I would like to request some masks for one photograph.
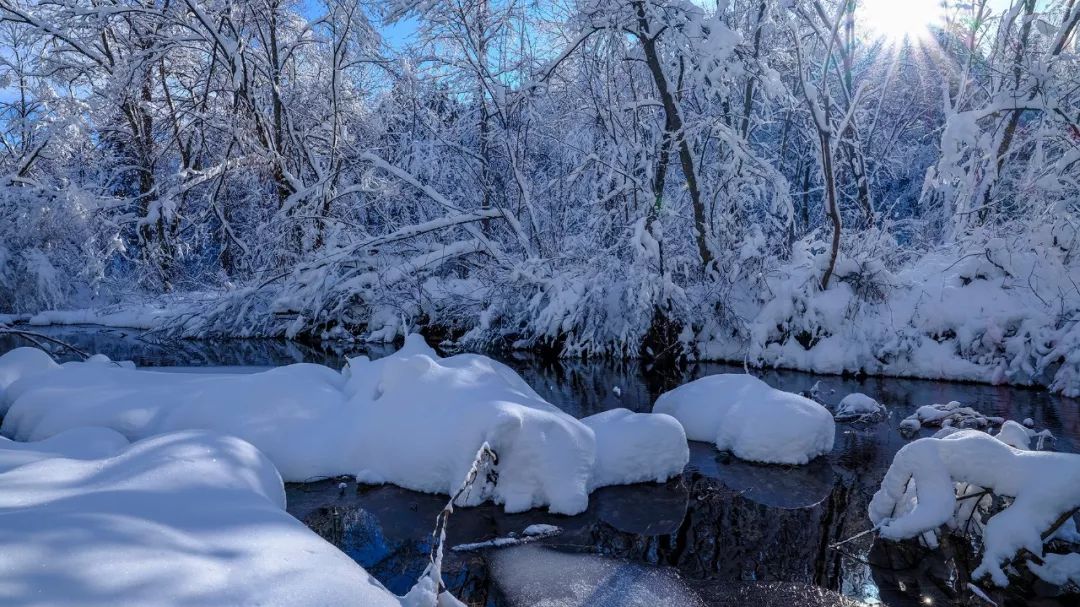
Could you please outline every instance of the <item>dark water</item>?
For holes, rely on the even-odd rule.
[[[958,400],[984,413],[1019,420],[1030,418],[1057,437],[1053,449],[1076,452],[1080,443],[1080,403],[1038,390],[889,378],[846,378],[767,370],[759,375],[775,387],[800,393],[817,384],[821,401],[833,405],[850,392],[861,391],[888,405],[888,419],[876,424],[838,424],[834,451],[802,467],[756,465],[734,459],[703,443],[691,443],[691,460],[683,476],[666,483],[603,488],[593,493],[588,511],[572,518],[538,511],[509,515],[490,505],[456,511],[449,522],[448,542],[450,546],[508,535],[536,522],[561,526],[562,534],[541,542],[550,549],[605,555],[633,562],[670,567],[709,605],[843,605],[852,601],[901,605],[952,604],[965,597],[957,594],[970,554],[945,562],[939,552],[881,542],[868,535],[835,549],[830,545],[870,528],[866,508],[895,452],[908,441],[897,431],[898,422],[921,405]],[[430,531],[447,498],[386,486],[337,488],[337,481],[288,486],[289,511],[344,550],[393,591],[403,594],[423,571],[431,545]],[[698,377],[743,369],[722,364],[698,363],[675,372],[647,369],[637,362],[581,361],[544,362],[527,355],[500,356],[546,398],[578,418],[615,407],[648,412],[659,392]],[[65,328],[44,330],[80,348],[144,366],[269,366],[312,361],[340,368],[350,351],[269,340],[157,343],[130,329]],[[516,605],[491,573],[490,552],[448,552],[443,574],[451,590],[472,605]],[[1056,589],[1032,583],[1007,592],[990,592],[999,605],[1079,605],[1077,595],[1055,597]],[[0,336],[0,353],[22,343],[9,336]],[[392,352],[390,348],[368,352],[374,357]]]

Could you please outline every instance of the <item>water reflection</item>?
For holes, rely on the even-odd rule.
[[[869,534],[834,551],[829,545],[868,529],[867,505],[895,452],[907,442],[898,431],[899,422],[921,405],[958,400],[986,414],[1021,420],[1029,417],[1055,434],[1057,450],[1076,451],[1080,440],[1080,403],[1038,390],[889,378],[848,378],[774,370],[759,373],[763,380],[781,389],[800,392],[817,385],[820,398],[831,405],[855,390],[868,394],[888,406],[888,418],[876,424],[838,424],[834,452],[803,467],[762,466],[739,461],[699,442],[691,444],[691,461],[683,477],[666,483],[604,488],[592,494],[589,511],[571,518],[534,511],[510,516],[490,505],[456,511],[447,533],[451,545],[485,540],[519,531],[534,523],[550,523],[564,528],[562,535],[543,541],[548,547],[573,552],[590,552],[646,564],[672,567],[712,605],[840,605],[846,597],[863,602],[902,605],[946,604],[952,601],[958,572],[937,553],[873,541]],[[288,487],[289,511],[356,559],[392,590],[404,593],[426,565],[432,524],[446,497],[420,494],[390,486],[337,489],[334,481]],[[677,370],[645,369],[635,361],[547,361],[519,353],[497,356],[513,367],[544,397],[578,418],[616,407],[648,412],[659,392],[704,375],[743,371],[739,366],[699,362]],[[46,331],[81,348],[145,366],[268,366],[300,362],[317,362],[340,368],[347,356],[388,354],[393,348],[326,347],[270,340],[160,343],[136,330],[46,327]],[[504,605],[483,553],[449,553],[446,565],[449,586],[474,605]],[[1028,596],[994,595],[999,604],[1076,604],[1075,597],[1039,597],[1037,584]],[[0,352],[24,344],[9,336],[0,336]]]

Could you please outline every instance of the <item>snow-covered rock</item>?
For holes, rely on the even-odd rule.
[[[574,514],[585,510],[588,503],[588,488],[597,454],[592,430],[543,399],[510,368],[485,356],[465,354],[441,358],[417,336],[411,336],[403,350],[392,356],[374,361],[360,359],[350,360],[347,390],[352,395],[347,407],[355,414],[351,435],[341,451],[361,483],[391,483],[418,491],[448,493],[457,489],[474,461],[479,447],[486,441],[498,455],[498,483],[469,492],[463,503],[476,504],[490,498],[511,513],[547,505],[553,513]]]
[[[583,423],[594,431],[596,443],[596,464],[590,487],[594,489],[603,486],[641,482],[662,482],[681,473],[689,460],[689,448],[684,430],[680,423],[670,415],[635,413],[621,408],[607,411],[582,419]]]
[[[996,585],[1003,586],[1009,582],[1002,566],[1024,548],[1039,557],[1043,554],[1043,535],[1064,514],[1080,506],[1080,455],[1016,449],[985,433],[975,430],[960,430],[941,438],[923,438],[904,446],[896,455],[869,507],[870,518],[880,529],[881,537],[894,540],[914,538],[956,521],[958,485],[967,495],[973,487],[990,490],[997,495],[1015,499],[1006,508],[990,517],[982,528],[983,551],[981,563],[973,573],[974,579],[988,574]]]
[[[838,421],[848,421],[871,418],[877,415],[883,411],[884,407],[874,399],[862,393],[851,393],[844,397],[837,406],[834,418]]]
[[[606,484],[661,480],[680,472],[688,457],[681,428],[670,418],[648,415],[614,415],[593,421],[605,436],[599,463],[594,430],[543,399],[511,368],[481,355],[463,354],[442,359],[417,336],[409,336],[402,350],[381,360],[355,359],[341,373],[319,365],[296,364],[251,374],[203,373],[168,373],[93,362],[54,364],[41,358],[34,374],[22,371],[31,353],[21,353],[10,366],[0,363],[0,373],[22,378],[12,382],[2,399],[9,404],[0,433],[21,441],[42,440],[74,428],[97,426],[112,428],[132,441],[179,430],[206,429],[242,438],[259,448],[289,481],[353,474],[363,483],[389,483],[424,492],[451,493],[459,487],[483,442],[498,453],[497,476],[478,485],[461,500],[463,506],[491,499],[513,512],[546,505],[555,513],[574,514],[587,508],[589,490]]]
[[[993,416],[987,416],[956,401],[950,401],[949,403],[920,406],[913,414],[901,422],[900,427],[902,431],[914,432],[925,426],[965,428],[986,428],[991,425],[1004,423],[1004,418]]]
[[[714,442],[718,449],[730,451],[739,458],[763,463],[802,464],[831,450],[833,446],[835,427],[832,415],[821,405],[799,395],[775,389],[755,377],[737,374],[718,374],[699,379],[662,394],[654,404],[653,412],[671,415],[681,424],[690,440]]]
[[[17,442],[0,436],[0,472],[4,472],[23,465],[46,459],[59,457],[85,460],[102,458],[114,455],[126,447],[129,443],[125,437],[114,430],[98,427],[82,427],[65,431],[38,442]]]
[[[78,606],[153,605],[157,606],[330,605],[366,607],[411,607],[422,602],[407,603],[390,593],[346,555],[285,512],[285,495],[280,477],[268,459],[244,440],[194,430],[160,436],[135,443],[113,457],[86,461],[62,458],[44,459],[0,474],[0,592],[5,606],[55,605]]]

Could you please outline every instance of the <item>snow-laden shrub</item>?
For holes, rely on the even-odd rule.
[[[920,539],[936,548],[939,530],[973,536],[981,553],[981,562],[972,574],[975,579],[988,575],[997,586],[1008,585],[1008,570],[1026,560],[1025,553],[1040,564],[1044,556],[1044,546],[1061,529],[1065,527],[1080,506],[1080,454],[1027,451],[1005,443],[1016,434],[1003,428],[1001,436],[994,437],[976,430],[949,431],[945,437],[919,439],[903,447],[896,455],[869,507],[870,518],[886,540]]]
[[[780,267],[769,283],[772,298],[764,301],[759,313],[749,324],[747,354],[749,362],[823,372],[866,373],[1046,385],[1066,395],[1080,394],[1080,329],[1080,263],[1076,254],[1077,232],[1067,214],[1054,221],[1034,221],[1007,231],[983,229],[947,246],[940,246],[915,257],[887,254],[901,248],[889,237],[873,231],[851,236],[837,263],[836,281],[824,292],[817,283],[826,254],[811,242],[798,242],[790,262]]]
[[[52,190],[31,186],[9,186],[0,187],[0,312],[22,313],[70,305],[86,300],[100,280],[105,268],[103,254],[111,251],[117,241],[98,229],[93,211],[97,201],[74,189]]]

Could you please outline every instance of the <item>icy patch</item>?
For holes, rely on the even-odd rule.
[[[331,605],[375,607],[401,607],[402,602],[371,578],[359,565],[285,512],[285,496],[280,477],[270,462],[255,448],[241,440],[204,432],[182,432],[136,442],[115,457],[99,460],[46,459],[0,474],[0,580],[5,605],[111,606],[121,604],[167,606],[298,605]]]
[[[957,490],[968,496],[984,489],[1014,500],[1004,509],[993,514],[981,528],[984,548],[980,565],[973,573],[974,580],[986,574],[999,586],[1007,585],[1008,579],[1003,568],[1023,548],[1040,557],[1043,553],[1044,536],[1066,514],[1080,507],[1080,455],[1020,450],[982,432],[963,429],[945,437],[919,439],[903,447],[896,455],[869,507],[870,518],[879,528],[882,538],[897,540],[919,537],[944,525],[957,525],[974,506],[969,498],[958,512]]]
[[[677,575],[673,570],[649,567],[613,559],[589,555],[564,553],[534,546],[522,546],[499,551],[492,555],[492,570],[494,579],[511,605],[516,607],[654,607],[661,605],[677,605],[681,607],[704,606],[703,602]]]
[[[837,406],[834,418],[838,421],[859,421],[877,419],[884,411],[884,407],[874,399],[862,393],[853,393],[844,397]]]
[[[685,432],[679,422],[669,415],[635,413],[622,408],[606,411],[580,420],[594,431],[596,443],[596,466],[590,485],[591,489],[612,485],[646,482],[663,482],[682,473],[689,459],[689,449]]]
[[[485,541],[455,545],[451,549],[456,552],[465,552],[493,548],[502,548],[520,545],[533,542],[558,535],[562,533],[562,528],[553,525],[535,524],[527,527],[519,534],[511,533],[507,536],[499,537]]]
[[[799,395],[775,389],[755,377],[737,374],[718,374],[699,379],[662,394],[654,404],[653,412],[671,415],[681,423],[689,440],[714,442],[718,449],[730,451],[739,458],[764,463],[803,464],[833,448],[835,425],[832,415],[821,405]]]
[[[18,442],[0,436],[0,473],[28,464],[47,459],[64,458],[86,460],[103,458],[117,454],[129,444],[128,440],[116,431],[106,428],[86,427],[68,430],[41,441],[28,443]]]

